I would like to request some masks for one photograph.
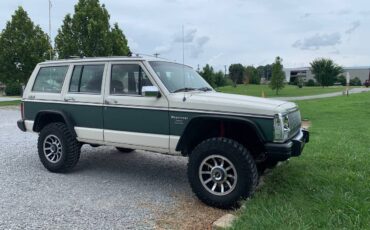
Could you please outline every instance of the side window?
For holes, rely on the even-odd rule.
[[[113,64],[111,70],[111,77],[110,90],[110,94],[115,95],[129,94],[132,95],[141,95],[143,85],[144,86],[152,86],[152,84],[140,65],[136,64]]]
[[[69,88],[69,92],[83,93],[87,93],[100,94],[101,92],[101,88],[104,69],[104,65],[76,65],[74,68]]]
[[[52,67],[41,67],[37,75],[33,86],[32,91],[38,92],[59,93],[60,93],[63,85],[64,81],[68,68],[68,66],[56,66]]]

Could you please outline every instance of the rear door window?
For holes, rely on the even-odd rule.
[[[33,86],[32,91],[37,92],[58,93],[61,92],[64,81],[68,68],[68,66],[53,66],[49,67],[41,67],[36,77],[35,82]]]
[[[80,93],[85,93],[100,94],[101,92],[102,81],[104,69],[104,64],[100,64],[102,65],[78,65],[74,67],[73,73],[71,79],[69,88],[69,92]]]

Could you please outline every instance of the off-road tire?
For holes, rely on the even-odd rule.
[[[130,153],[134,151],[134,149],[126,148],[116,147],[117,150],[122,153]]]
[[[40,160],[46,169],[52,172],[63,172],[67,171],[72,168],[76,165],[80,157],[81,144],[77,140],[64,123],[59,122],[55,123],[51,123],[47,125],[43,128],[39,134],[38,143],[38,152]],[[54,135],[60,140],[62,148],[62,152],[61,157],[59,161],[55,163],[50,162],[46,157],[44,153],[44,140],[50,135]]]
[[[208,205],[226,209],[239,207],[239,201],[244,198],[250,197],[254,192],[258,182],[258,174],[255,162],[252,156],[244,146],[233,140],[219,137],[220,138],[210,138],[200,143],[192,152],[189,157],[188,168],[188,177],[192,190],[201,201]],[[229,160],[234,166],[238,176],[233,190],[229,193],[225,195],[215,195],[208,191],[202,183],[200,177],[200,172],[199,172],[202,162],[209,157],[217,154]]]

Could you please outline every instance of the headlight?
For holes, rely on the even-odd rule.
[[[278,113],[280,114],[276,114],[274,118],[274,142],[285,142],[288,138],[290,130],[289,122],[289,118],[287,114],[282,115],[284,114]]]

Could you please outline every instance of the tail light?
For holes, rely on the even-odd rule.
[[[25,118],[24,113],[24,104],[25,103],[21,102],[20,107],[21,112],[21,116],[22,120],[24,120],[24,116]]]

